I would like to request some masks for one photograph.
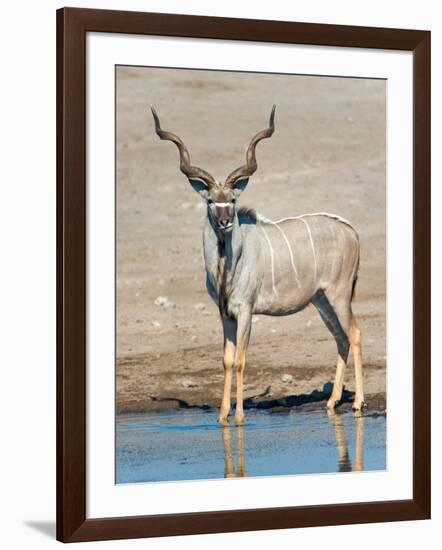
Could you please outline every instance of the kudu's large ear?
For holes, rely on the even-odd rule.
[[[205,200],[207,201],[209,188],[205,181],[201,179],[192,177],[189,177],[188,180],[194,190]]]
[[[245,189],[248,183],[249,179],[249,177],[240,177],[233,183],[232,188],[234,192],[236,198],[238,198],[240,195]]]

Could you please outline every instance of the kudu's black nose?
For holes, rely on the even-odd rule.
[[[219,223],[221,227],[225,227],[224,228],[228,226],[230,222],[229,221],[227,218],[221,218],[223,219],[219,219]]]

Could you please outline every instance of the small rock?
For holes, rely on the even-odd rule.
[[[204,303],[197,303],[193,305],[194,309],[198,310],[199,311],[205,310],[206,307]]]
[[[293,382],[293,376],[289,374],[286,373],[281,376],[281,381],[286,384],[292,384]]]
[[[156,298],[154,302],[155,304],[163,309],[172,309],[176,308],[176,303],[172,301],[166,296],[160,296]]]
[[[310,320],[308,320],[306,324],[306,327],[309,328],[312,326],[312,321]]]
[[[189,380],[182,380],[181,385],[185,388],[193,388],[197,387],[197,384]]]
[[[260,322],[260,318],[255,316],[253,317],[252,318],[252,323],[254,324]]]
[[[195,335],[194,335],[191,337],[191,341],[194,342],[197,340],[197,336]]]
[[[277,333],[277,330],[274,328],[272,328],[271,331],[271,333]]]
[[[152,326],[157,328],[161,326],[161,323],[159,321],[155,320],[154,319],[151,323]]]
[[[181,204],[181,209],[186,210],[189,208],[190,208],[191,204],[185,202]]]

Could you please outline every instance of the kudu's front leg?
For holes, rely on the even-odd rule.
[[[236,370],[237,392],[235,423],[240,426],[244,421],[243,402],[243,379],[246,357],[246,353],[250,337],[252,316],[251,308],[248,306],[242,306],[237,320],[236,349],[234,362]]]
[[[231,392],[232,370],[234,364],[236,344],[237,320],[223,317],[224,347],[224,357],[223,361],[224,371],[224,379],[223,394],[218,421],[223,424],[227,424],[227,419],[230,411],[231,403]]]

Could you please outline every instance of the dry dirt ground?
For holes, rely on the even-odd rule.
[[[245,148],[253,134],[266,126],[272,104],[277,103],[276,131],[271,139],[261,142],[257,148],[258,170],[239,201],[272,219],[312,212],[331,212],[350,220],[361,236],[361,265],[354,307],[363,335],[365,391],[369,404],[385,397],[386,365],[385,164],[385,82],[373,80],[119,67],[117,77],[117,412],[141,411],[170,406],[218,405],[222,384],[222,335],[217,308],[206,294],[201,231],[206,208],[179,170],[177,147],[161,140],[155,135],[149,105],[156,106],[164,128],[176,133],[187,143],[193,162],[220,179],[245,162]],[[336,345],[312,305],[298,314],[284,318],[255,316],[245,375],[246,406],[288,406],[325,399],[334,376]],[[154,303],[158,296],[167,296],[177,307],[165,310]],[[353,363],[351,358],[346,375],[346,389],[354,391]],[[291,381],[283,382],[283,374],[291,375]]]

